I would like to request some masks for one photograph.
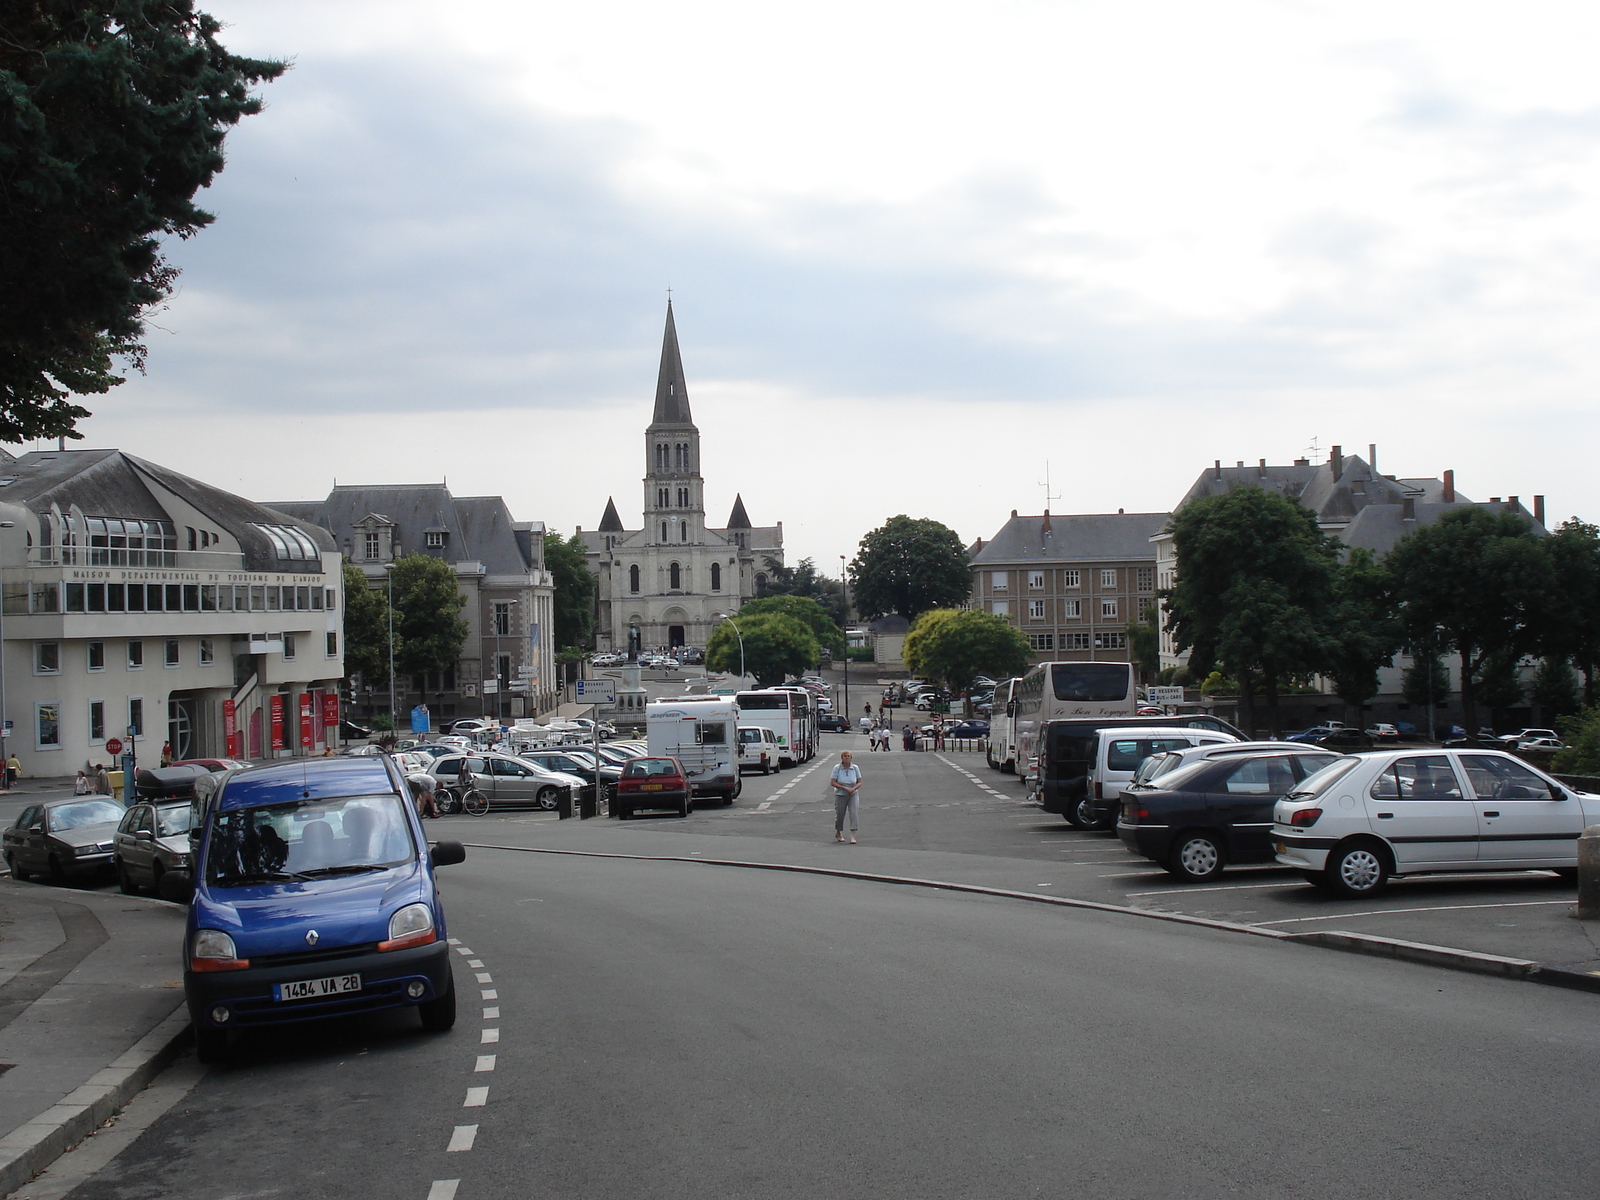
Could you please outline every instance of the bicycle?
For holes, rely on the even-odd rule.
[[[484,792],[476,788],[467,788],[460,797],[460,806],[467,814],[477,816],[486,814],[489,809],[489,801]]]

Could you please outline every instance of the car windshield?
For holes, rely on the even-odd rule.
[[[284,803],[222,812],[215,817],[208,853],[208,878],[212,884],[223,887],[377,871],[413,860],[416,851],[398,796],[384,795]]]
[[[158,837],[173,836],[187,832],[191,828],[193,812],[191,807],[187,802],[181,805],[164,806],[157,809]]]
[[[1191,790],[1186,786],[1205,773],[1215,764],[1212,760],[1199,759],[1169,770],[1149,781],[1152,788],[1168,791],[1180,791]]]
[[[660,759],[641,759],[630,762],[625,769],[625,775],[629,777],[656,776],[669,776],[678,774],[677,768],[670,760]]]
[[[1306,778],[1299,787],[1286,795],[1284,799],[1303,799],[1315,797],[1330,786],[1364,760],[1359,756],[1345,756],[1338,758]]]
[[[121,806],[110,800],[89,800],[55,807],[50,813],[50,827],[53,833],[95,824],[119,822],[125,811]]]

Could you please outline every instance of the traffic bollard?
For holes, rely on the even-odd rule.
[[[569,819],[574,816],[573,799],[570,788],[565,788],[558,794],[557,811],[559,819]]]
[[[1578,884],[1578,904],[1576,916],[1580,919],[1600,919],[1600,825],[1592,825],[1586,828],[1577,842]]]

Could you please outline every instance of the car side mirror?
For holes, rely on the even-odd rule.
[[[140,829],[134,831],[135,840],[142,842],[150,842],[154,840],[154,834],[148,830]]]
[[[441,840],[430,849],[429,856],[430,865],[434,867],[458,864],[464,861],[466,857],[464,845],[460,841],[450,840]]]
[[[1551,799],[1561,801],[1569,799],[1569,793],[1563,788],[1557,785],[1550,785]]]

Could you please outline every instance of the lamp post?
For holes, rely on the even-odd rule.
[[[509,677],[502,677],[500,663],[501,639],[504,633],[509,632],[513,617],[513,612],[519,602],[514,598],[504,603],[506,606],[503,612],[497,607],[494,614],[495,640],[495,677],[497,681],[496,700],[496,725],[502,715],[502,705],[509,703],[500,699],[509,686]],[[501,615],[505,617],[504,624],[506,628],[502,629]]]
[[[745,673],[745,655],[742,635],[736,623],[726,613],[713,613],[714,619],[727,621],[734,630],[738,641],[740,652],[740,685],[742,686]]]
[[[0,587],[0,780],[9,790],[10,782],[10,774],[3,764],[10,759],[9,737],[10,731],[9,724],[6,720],[7,709],[6,704],[5,679],[3,615],[3,587]],[[15,527],[15,521],[0,521],[0,529],[10,529]]]
[[[391,731],[398,735],[398,727],[394,662],[393,576],[395,564],[391,562],[385,565],[387,588],[388,640],[388,663],[390,702]]]
[[[845,631],[843,701],[843,714],[847,721],[852,720],[850,703],[849,682],[850,645],[848,631],[848,597],[846,567],[846,555],[840,555],[841,563],[841,599],[842,603],[841,620]]]

